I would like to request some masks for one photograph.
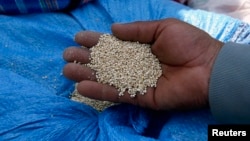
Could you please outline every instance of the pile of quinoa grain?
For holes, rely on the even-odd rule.
[[[115,105],[115,103],[107,101],[102,101],[93,99],[80,95],[77,90],[75,86],[75,89],[73,93],[71,94],[70,99],[77,102],[83,103],[92,107],[98,111],[101,112],[107,108],[113,105]],[[76,83],[76,87],[77,85],[79,83]]]
[[[145,94],[147,87],[156,87],[157,80],[162,74],[161,66],[159,61],[156,56],[152,54],[151,49],[149,44],[142,44],[138,42],[123,41],[110,34],[102,34],[97,44],[90,49],[91,53],[90,56],[90,63],[86,64],[87,66],[96,71],[97,81],[104,84],[108,84],[117,88],[119,92],[119,96],[123,96],[126,90],[131,97],[135,97],[137,93],[138,94]]]

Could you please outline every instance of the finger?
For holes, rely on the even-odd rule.
[[[83,82],[79,82],[77,86],[77,91],[82,95],[91,98],[95,99],[116,102],[120,101],[118,99],[118,92],[115,88],[108,85],[105,85],[97,82],[91,81],[81,81]]]
[[[90,31],[84,31],[77,33],[75,36],[75,40],[77,43],[86,47],[91,47],[97,44],[98,41],[100,37],[101,33]]]
[[[141,42],[142,43],[150,43],[154,42],[156,38],[155,35],[157,31],[158,26],[159,28],[160,21],[140,21],[138,22],[129,23],[123,24],[113,24],[111,28],[114,36],[115,35],[117,37],[122,40],[137,41]]]
[[[121,103],[127,103],[135,105],[138,105],[142,107],[145,107],[153,109],[158,109],[158,107],[156,103],[155,104],[154,92],[154,88],[148,88],[147,93],[148,94],[140,95],[142,94],[137,94],[136,97],[130,97],[130,96],[126,91],[123,96],[119,96],[119,91],[115,88],[109,85],[103,84],[97,82],[91,81],[82,81],[77,85],[77,89],[80,94],[82,95],[90,98],[99,100],[116,102]]]
[[[68,78],[77,82],[79,82],[85,80],[91,80],[96,81],[95,72],[89,68],[79,64],[73,63],[70,63],[66,64],[63,70],[63,74]]]
[[[79,83],[78,82],[77,88],[78,92],[82,95],[90,98],[99,100],[115,102],[122,103],[128,103],[132,104],[137,105],[137,102],[135,98],[131,98],[126,92],[123,96],[119,96],[119,91],[115,88],[111,86],[106,84],[102,84],[94,81],[83,81]]]
[[[85,64],[90,62],[90,51],[86,48],[72,47],[67,48],[64,52],[63,55],[64,60],[68,62],[74,62],[74,61],[78,62],[83,63]]]

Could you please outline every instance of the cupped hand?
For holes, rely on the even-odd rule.
[[[79,83],[77,87],[79,93],[85,96],[95,99],[116,102],[129,103],[157,110],[167,110],[182,109],[201,108],[208,105],[208,95],[209,81],[213,65],[217,55],[223,45],[223,43],[210,37],[207,33],[193,26],[181,21],[174,19],[163,19],[165,20],[151,21],[145,21],[123,24],[112,24],[112,31],[113,35],[122,40],[135,41],[151,44],[152,53],[155,54],[161,63],[162,71],[162,75],[157,82],[157,87],[153,88],[148,88],[146,95],[138,95],[134,98],[131,98],[127,93],[123,96],[119,97],[118,92],[114,87],[96,82],[95,72],[89,68],[82,65],[89,62],[90,54],[89,49],[97,43],[101,33],[86,31],[78,33],[75,38],[76,42],[88,48],[70,47],[65,50],[63,57],[68,63],[64,68],[63,72],[66,77]],[[75,61],[79,63],[74,63]]]

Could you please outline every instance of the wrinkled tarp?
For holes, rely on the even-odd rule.
[[[47,0],[0,0],[0,14],[12,14],[10,15],[18,14],[37,13],[46,12],[65,11],[65,12],[73,9],[79,6],[88,2],[89,0]]]
[[[166,18],[175,18],[183,20],[204,30],[215,38],[225,42],[231,41],[241,43],[249,44],[250,40],[249,35],[250,27],[242,22],[229,17],[198,10],[193,10],[189,8],[178,4],[169,0],[128,0],[124,1],[112,0],[97,0],[81,7],[69,13],[47,13],[12,16],[0,15],[0,107],[0,140],[15,140],[19,141],[40,140],[52,141],[63,140],[68,141],[89,140],[117,140],[122,141],[141,140],[145,141],[158,140],[193,140],[207,140],[207,124],[216,123],[208,109],[185,112],[157,112],[130,105],[124,104],[113,106],[100,113],[91,107],[81,103],[74,102],[69,99],[69,95],[73,91],[75,83],[65,78],[62,74],[62,69],[65,64],[62,58],[62,53],[67,46],[77,45],[74,41],[74,35],[81,30],[89,30],[110,33],[110,25],[115,22],[125,23],[140,20],[156,20]]]

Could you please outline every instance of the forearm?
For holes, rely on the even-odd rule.
[[[250,45],[244,45],[233,43],[226,43],[222,48],[220,52],[215,61],[211,76],[209,90],[209,102],[211,110],[214,116],[219,122],[226,123],[250,123],[250,108],[249,110],[250,102]]]

